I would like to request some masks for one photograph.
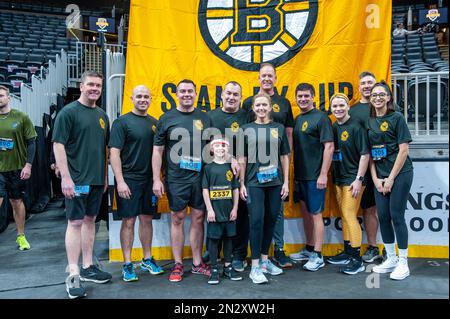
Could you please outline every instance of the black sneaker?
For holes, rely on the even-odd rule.
[[[66,291],[70,299],[75,299],[84,297],[88,296],[84,288],[80,283],[80,276],[78,275],[72,275],[67,277],[65,281],[66,285]]]
[[[346,265],[350,263],[351,256],[347,254],[347,253],[343,251],[335,256],[332,256],[326,259],[327,263],[333,264],[336,265]]]
[[[215,285],[215,284],[219,284],[219,272],[217,268],[212,268],[211,271],[208,281],[208,284]]]
[[[226,267],[224,267],[223,273],[223,277],[227,278],[233,281],[239,281],[243,279],[241,275],[230,265]]]
[[[83,281],[88,281],[96,283],[106,283],[110,281],[112,277],[111,274],[108,273],[101,270],[96,266],[92,265],[85,269],[81,266],[80,273],[80,280]]]
[[[362,257],[362,260],[367,263],[369,263],[373,262],[378,259],[382,258],[382,257],[379,252],[379,248],[375,246],[369,246],[368,248]]]
[[[285,253],[283,249],[277,249],[274,251],[274,255],[273,260],[279,267],[284,268],[289,268],[293,266],[293,263],[291,259],[285,255]]]
[[[352,257],[351,256],[350,262],[345,266],[340,268],[340,271],[346,274],[350,275],[354,275],[365,270],[365,267],[362,260],[358,260]]]

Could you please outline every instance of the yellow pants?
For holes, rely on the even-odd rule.
[[[357,198],[352,197],[352,192],[349,186],[341,186],[335,185],[336,195],[338,206],[342,220],[343,239],[346,241],[350,241],[351,246],[354,248],[360,247],[362,240],[362,232],[361,227],[358,221],[357,216],[360,206],[362,195],[365,187],[363,186],[357,197]]]

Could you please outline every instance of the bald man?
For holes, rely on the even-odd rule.
[[[162,269],[157,265],[152,256],[151,251],[153,230],[152,225],[153,216],[157,213],[156,197],[153,193],[151,160],[152,156],[154,134],[156,130],[157,120],[146,113],[151,103],[151,95],[149,89],[143,85],[138,85],[133,90],[131,99],[134,106],[131,112],[121,116],[113,122],[109,144],[110,150],[110,161],[115,177],[115,185],[118,216],[122,218],[122,222],[120,234],[121,246],[125,263],[122,267],[123,280],[127,282],[137,281],[138,277],[131,261],[131,254],[134,237],[134,228],[137,217],[139,217],[139,235],[143,250],[144,257],[140,264],[140,271],[149,272],[154,275],[163,273]]]

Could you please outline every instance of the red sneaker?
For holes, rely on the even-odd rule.
[[[172,268],[171,273],[169,276],[169,281],[174,282],[178,282],[182,281],[184,272],[183,267],[184,266],[180,263],[175,263],[174,267]]]
[[[201,264],[197,266],[193,265],[192,264],[192,268],[191,272],[194,274],[199,274],[204,275],[209,277],[211,273],[210,266],[202,262]]]

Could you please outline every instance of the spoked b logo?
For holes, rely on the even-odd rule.
[[[276,66],[282,65],[298,53],[307,42],[313,31],[317,20],[318,5],[317,0],[200,0],[198,18],[200,31],[209,48],[219,57],[233,67],[244,70],[253,71],[259,70],[259,65],[264,62],[269,62]]]

